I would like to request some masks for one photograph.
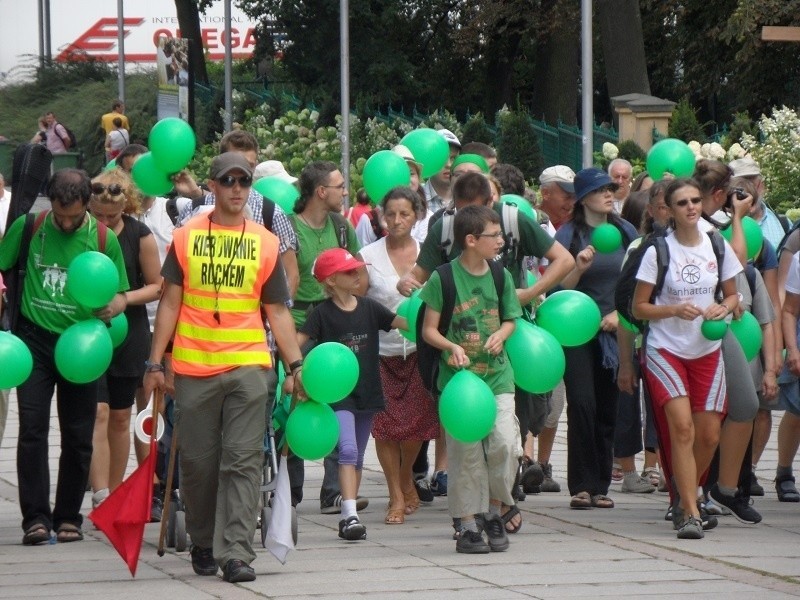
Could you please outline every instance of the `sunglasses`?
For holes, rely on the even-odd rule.
[[[682,199],[675,202],[675,205],[679,207],[684,207],[688,206],[688,205],[691,200],[692,205],[699,205],[702,201],[702,197],[694,197],[690,199]]]
[[[91,190],[94,195],[101,195],[107,191],[112,196],[116,196],[121,194],[123,190],[121,185],[116,183],[107,185],[100,183],[92,183]]]
[[[247,175],[243,176],[237,177],[230,175],[225,175],[216,179],[216,180],[222,187],[227,188],[233,188],[237,181],[241,188],[246,188],[251,187],[252,183],[252,177]]]

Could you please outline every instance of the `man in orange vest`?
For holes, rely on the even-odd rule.
[[[213,576],[221,566],[225,582],[254,581],[252,541],[256,523],[262,469],[267,403],[267,372],[272,366],[261,314],[262,304],[281,354],[297,382],[303,362],[287,300],[291,297],[279,258],[279,240],[262,226],[245,218],[243,212],[252,184],[252,167],[239,152],[226,152],[213,159],[208,184],[216,199],[214,212],[199,214],[174,231],[173,244],[163,265],[164,289],[156,317],[153,341],[144,381],[146,396],[156,387],[165,388],[163,358],[173,334],[172,365],[175,374],[176,424],[181,473],[181,492],[186,508],[186,524],[193,543],[191,554],[193,570],[199,575]]]

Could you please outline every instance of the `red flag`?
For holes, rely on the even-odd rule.
[[[112,545],[127,564],[131,573],[135,577],[138,560],[143,540],[144,526],[149,522],[153,490],[153,476],[157,453],[155,440],[151,439],[150,452],[146,460],[96,508],[88,516],[99,530],[104,532]]]

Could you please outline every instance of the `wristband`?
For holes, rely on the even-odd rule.
[[[303,360],[299,359],[289,364],[289,370],[291,374],[294,374],[298,369],[302,368],[303,364]]]
[[[163,364],[146,360],[145,363],[145,373],[154,372],[158,372],[156,371],[164,372],[165,368]]]

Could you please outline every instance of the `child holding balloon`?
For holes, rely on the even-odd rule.
[[[501,514],[502,507],[515,505],[511,491],[522,450],[514,403],[514,375],[503,345],[515,329],[514,320],[522,314],[510,273],[505,270],[502,298],[498,298],[498,293],[488,261],[493,261],[504,246],[499,215],[487,206],[472,205],[459,209],[454,220],[454,239],[464,248],[459,258],[435,270],[419,296],[426,304],[423,334],[425,341],[442,351],[438,382],[438,388],[443,391],[458,369],[465,368],[483,379],[494,395],[497,415],[487,436],[475,442],[459,441],[447,430],[448,478],[448,500],[451,517],[462,519],[455,551],[462,553],[484,553],[507,550],[509,542]],[[455,300],[451,323],[444,335],[438,331],[444,301],[440,269],[451,268],[455,286]],[[488,545],[481,532],[481,527],[488,533]],[[482,523],[475,518],[480,514]]]
[[[312,268],[313,275],[325,288],[328,298],[312,310],[297,336],[301,348],[310,338],[318,343],[337,342],[345,345],[357,356],[359,371],[358,381],[350,394],[332,405],[339,423],[339,479],[342,497],[341,519],[339,523],[339,537],[351,541],[366,539],[366,529],[357,515],[356,502],[365,451],[375,414],[385,407],[379,372],[379,330],[388,331],[394,328],[407,328],[406,319],[397,315],[373,299],[355,295],[361,288],[360,273],[366,264],[354,258],[346,249],[336,248],[323,251],[316,260]],[[336,373],[311,373],[304,373],[304,381],[313,377],[334,378]],[[288,389],[293,384],[289,375]]]

